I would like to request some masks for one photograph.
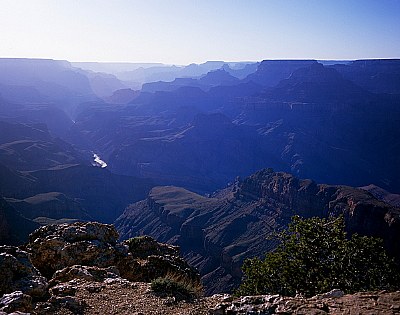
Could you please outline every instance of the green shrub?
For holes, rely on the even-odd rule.
[[[240,295],[251,295],[277,293],[288,296],[292,296],[298,293],[309,296],[329,291],[333,289],[340,289],[348,293],[359,291],[399,288],[399,270],[393,259],[388,256],[384,249],[382,240],[371,237],[353,235],[351,239],[346,238],[343,217],[324,219],[326,218],[315,218],[305,219],[295,216],[286,231],[278,234],[280,244],[275,251],[267,253],[264,261],[258,258],[248,259],[244,262],[242,268],[244,275],[243,282],[235,294]]]
[[[157,278],[151,282],[151,287],[154,292],[159,293],[165,294],[169,296],[173,296],[180,300],[183,299],[192,299],[198,297],[202,295],[202,288],[201,284],[196,282],[186,277],[176,274],[169,273],[162,277]]]

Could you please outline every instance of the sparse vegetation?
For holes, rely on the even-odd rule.
[[[151,282],[151,287],[154,292],[168,295],[173,296],[179,300],[188,300],[199,297],[203,294],[203,289],[201,284],[181,275],[176,274],[172,273],[169,273],[164,276],[157,278]]]
[[[393,259],[389,257],[383,247],[383,241],[377,238],[354,235],[349,240],[346,236],[344,221],[343,217],[333,218],[315,218],[305,219],[295,216],[287,230],[278,234],[281,243],[274,252],[267,253],[264,261],[258,258],[248,259],[243,263],[244,280],[236,293],[240,295],[252,295],[272,293],[278,293],[283,295],[292,296],[298,293],[306,296],[310,296],[335,289],[340,289],[348,293],[360,291],[387,289],[394,289],[399,287],[399,269]]]
[[[140,236],[136,236],[131,238],[126,241],[130,248],[135,248],[141,244],[149,238],[150,237],[146,235],[142,235]]]

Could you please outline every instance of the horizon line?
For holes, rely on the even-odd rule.
[[[29,57],[0,57],[0,60],[30,60],[53,61],[57,61],[68,62],[72,64],[75,63],[114,64],[151,64],[155,65],[176,66],[185,66],[193,64],[200,65],[209,62],[238,63],[259,63],[263,61],[298,61],[307,60],[324,61],[328,62],[331,61],[346,62],[364,60],[400,60],[400,58],[383,57],[379,58],[356,58],[352,59],[342,58],[337,59],[333,58],[322,59],[312,58],[270,58],[258,60],[242,60],[234,61],[216,60],[212,59],[201,62],[181,63],[167,63],[159,61],[94,61],[59,59],[55,58]]]

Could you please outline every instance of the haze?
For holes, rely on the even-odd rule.
[[[12,0],[2,0],[0,15],[0,57],[18,57],[64,59],[71,61],[158,62],[177,64],[199,63],[208,60],[227,60],[231,61],[273,59],[351,59],[374,58],[400,58],[400,1],[375,1],[281,1],[166,1],[162,0],[134,1],[122,0],[114,1],[40,0],[36,1]]]

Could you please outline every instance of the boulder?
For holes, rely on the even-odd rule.
[[[151,255],[170,255],[179,256],[179,247],[171,245],[158,242],[150,236],[144,235],[145,236],[140,236],[129,239],[123,242],[123,244],[128,246],[130,253],[136,258],[142,258],[147,257]]]
[[[101,268],[94,266],[87,266],[75,265],[73,266],[64,268],[64,269],[56,271],[50,282],[50,286],[61,283],[64,283],[74,279],[80,279],[88,281],[102,282],[106,279],[111,278],[119,278],[119,271],[114,266],[106,268]]]
[[[190,267],[186,261],[179,256],[179,247],[161,243],[148,236],[139,236],[125,241],[121,244],[129,249],[126,256],[122,257],[118,260],[117,266],[122,277],[132,281],[150,282],[154,279],[165,276],[169,273],[183,276],[195,282],[200,283],[200,278],[198,273],[194,268]]]
[[[115,245],[118,238],[118,234],[112,225],[102,224],[95,222],[77,222],[72,224],[50,225],[42,227],[38,229],[30,235],[30,241],[26,249],[31,253],[31,259],[34,264],[45,276],[50,278],[56,271],[74,265],[82,265],[104,267],[108,267],[115,264],[116,251]]]
[[[36,230],[30,235],[29,239],[30,243],[34,242],[39,239],[42,239],[47,237],[51,238],[57,236],[61,238],[66,242],[72,243],[80,241],[89,241],[98,240],[98,241],[112,244],[116,244],[117,240],[119,236],[117,232],[113,226],[109,224],[104,224],[96,222],[77,222],[72,224],[50,225],[42,227]]]
[[[103,281],[107,278],[115,278],[120,276],[130,281],[140,281],[149,282],[158,277],[164,276],[168,273],[182,275],[200,284],[198,272],[179,256],[179,247],[160,243],[148,236],[142,236],[133,238],[117,244],[118,234],[113,226],[94,222],[77,222],[72,224],[50,225],[41,227],[30,235],[30,241],[26,247],[31,254],[32,263],[47,277],[51,279],[51,286],[74,279],[83,279],[89,281]]]
[[[0,294],[9,293],[16,291],[20,291],[33,297],[38,298],[43,297],[47,292],[47,288],[48,284],[47,281],[34,266],[33,266],[28,253],[16,247],[10,246],[0,246]]]
[[[15,311],[26,312],[30,312],[32,307],[32,299],[30,295],[25,294],[21,291],[16,291],[8,294],[4,294],[2,298],[0,298],[0,312],[2,311],[8,313],[17,312]]]
[[[42,227],[32,233],[28,244],[24,246],[27,251],[11,246],[0,246],[0,295],[5,294],[0,301],[0,313],[21,312],[33,312],[37,314],[81,314],[86,311],[86,305],[80,294],[92,294],[101,292],[106,288],[114,285],[129,290],[135,286],[129,281],[150,282],[156,278],[171,275],[190,281],[194,284],[200,284],[200,277],[196,270],[188,265],[186,261],[179,256],[179,247],[160,243],[147,236],[138,237],[117,244],[118,234],[113,226],[94,222],[78,222],[70,224],[52,225]],[[42,274],[48,277],[48,281]]]
[[[46,315],[61,314],[59,313],[66,314],[64,313],[70,314],[72,311],[72,314],[83,314],[84,309],[86,305],[83,301],[73,296],[53,296],[46,302],[42,303],[38,303],[34,311],[38,314]],[[62,310],[69,310],[66,312]]]

